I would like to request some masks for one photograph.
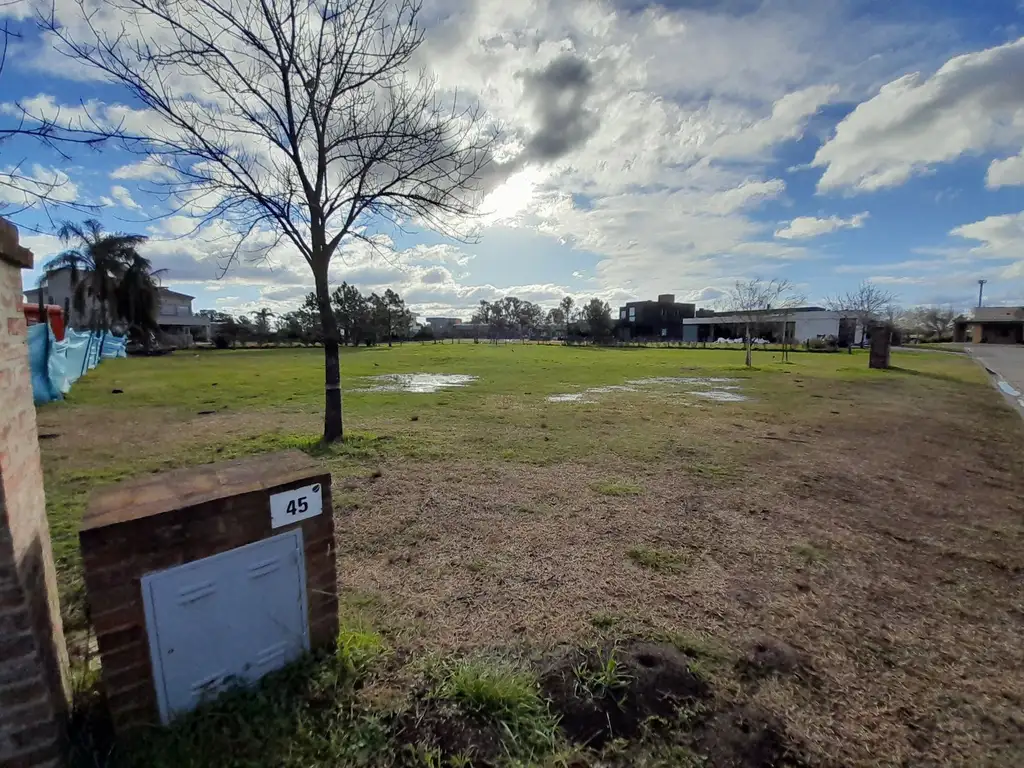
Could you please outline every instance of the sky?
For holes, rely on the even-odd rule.
[[[393,288],[422,316],[469,316],[479,301],[514,295],[551,307],[564,295],[618,304],[668,293],[703,304],[715,303],[740,279],[787,279],[814,305],[867,279],[895,293],[901,305],[975,305],[979,279],[986,278],[986,304],[1024,304],[1024,2],[1009,0],[705,0],[578,2],[557,0],[424,0],[424,41],[414,63],[434,76],[439,96],[474,104],[502,136],[504,180],[482,199],[467,240],[451,240],[412,220],[400,229],[381,229],[386,250],[346,241],[332,263],[331,284],[347,280],[366,292]],[[62,249],[53,228],[60,219],[98,218],[107,229],[149,235],[144,252],[163,273],[163,285],[196,296],[194,307],[240,313],[266,306],[279,313],[293,308],[312,287],[312,273],[297,250],[285,243],[226,264],[237,238],[226,221],[199,227],[159,192],[160,167],[119,146],[64,148],[67,157],[34,141],[15,139],[0,145],[0,167],[58,184],[54,197],[96,207],[92,211],[32,206],[14,189],[0,187],[0,199],[41,266]],[[37,114],[60,107],[65,116],[79,111],[146,123],[146,113],[130,94],[61,52],[32,22],[33,0],[0,3],[0,21],[14,33],[0,80],[0,128],[11,126],[22,106]],[[73,28],[80,12],[74,0],[56,0],[57,19]],[[40,278],[39,268],[24,275],[26,289]]]

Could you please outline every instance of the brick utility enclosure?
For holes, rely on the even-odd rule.
[[[67,705],[67,654],[61,624],[55,571],[45,510],[45,500],[27,352],[25,316],[19,307],[22,294],[21,270],[33,267],[32,253],[20,245],[16,228],[0,217],[0,425],[0,768],[31,768],[60,764],[61,724]]]
[[[90,620],[97,636],[104,686],[115,729],[160,722],[149,644],[141,582],[145,575],[234,549],[301,527],[304,547],[310,648],[335,642],[338,630],[335,549],[329,473],[300,451],[288,451],[259,457],[171,471],[99,490],[90,500],[80,534]],[[323,484],[323,514],[286,526],[272,529],[269,496],[312,483]]]

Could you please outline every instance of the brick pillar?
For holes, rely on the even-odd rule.
[[[51,766],[60,765],[61,724],[67,705],[67,654],[61,625],[55,572],[46,517],[42,475],[25,337],[25,318],[19,307],[22,295],[21,270],[32,267],[32,253],[19,245],[17,228],[0,217],[0,768]]]
[[[871,328],[870,337],[869,367],[877,369],[886,369],[890,367],[891,331],[890,327],[886,325],[877,325]]]

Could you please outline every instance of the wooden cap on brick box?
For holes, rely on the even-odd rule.
[[[97,637],[104,684],[111,713],[116,728],[160,721],[142,591],[142,577],[187,563],[191,563],[300,528],[303,545],[309,646],[334,643],[338,629],[335,552],[329,471],[300,451],[287,451],[250,458],[174,470],[100,489],[91,497],[80,534],[89,616]],[[270,496],[316,483],[322,487],[323,513],[291,523],[271,524]]]

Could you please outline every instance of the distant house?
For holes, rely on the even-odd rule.
[[[619,319],[618,326],[620,338],[627,340],[635,338],[660,338],[678,340],[683,339],[683,320],[689,318],[693,318],[696,313],[696,306],[691,303],[677,303],[673,294],[659,295],[656,301],[643,301],[629,302],[619,309]]]
[[[617,328],[619,339],[658,339],[689,342],[713,342],[720,338],[736,339],[744,336],[751,314],[756,315],[757,321],[751,331],[753,336],[775,342],[788,341],[799,343],[820,338],[835,337],[841,345],[859,343],[861,332],[852,313],[831,311],[815,306],[810,306],[751,313],[697,309],[695,304],[676,302],[673,294],[663,294],[656,300],[629,302],[619,309]]]
[[[462,324],[461,318],[441,317],[425,317],[425,323],[430,326],[435,336],[441,336],[452,331],[454,326]]]
[[[959,318],[955,321],[954,332],[954,340],[961,342],[1004,344],[1017,344],[1024,343],[1024,307],[979,307],[974,310],[971,318]]]
[[[743,338],[751,314],[757,318],[751,330],[752,336],[774,342],[802,343],[813,340],[833,337],[840,346],[860,343],[863,332],[852,313],[827,310],[816,305],[750,313],[728,311],[708,313],[703,316],[685,320],[683,340],[697,342],[715,341],[719,338]]]
[[[192,308],[193,296],[161,287],[159,287],[159,308],[157,320],[161,333],[180,346],[190,346],[193,341],[208,341],[210,337],[210,318],[194,313]]]
[[[159,286],[157,321],[165,342],[188,347],[196,340],[209,340],[210,322],[208,318],[193,313],[192,306],[193,296]],[[24,291],[27,303],[38,304],[41,291],[45,303],[62,307],[68,327],[81,329],[88,326],[94,307],[87,305],[83,313],[77,312],[73,305],[74,286],[71,281],[71,269],[61,269],[45,277],[39,288]]]

